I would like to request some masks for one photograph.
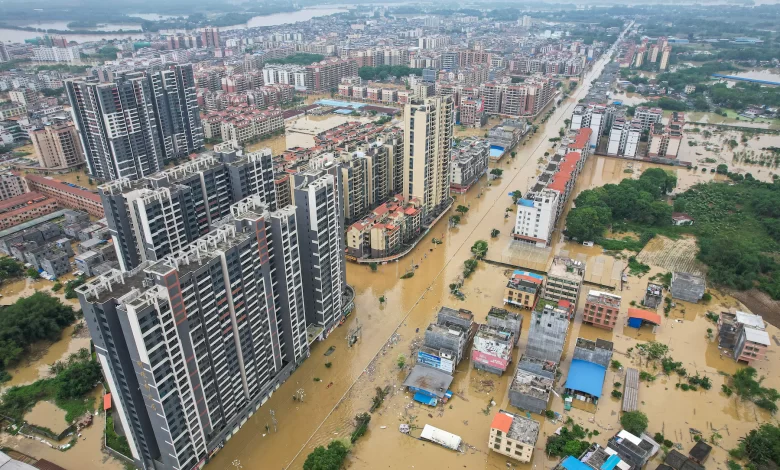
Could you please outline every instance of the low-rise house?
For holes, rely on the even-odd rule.
[[[519,362],[509,389],[509,400],[512,406],[535,413],[540,414],[547,409],[556,374],[557,366],[555,362],[529,357],[522,357]]]
[[[581,287],[585,271],[585,263],[568,258],[555,256],[548,274],[543,296],[547,299],[558,301],[556,300],[566,299],[576,305]]]
[[[539,435],[540,425],[537,421],[515,414],[500,409],[492,421],[488,445],[491,450],[521,462],[530,462],[533,454],[534,447]]]
[[[514,346],[518,345],[522,329],[523,319],[522,315],[497,307],[491,307],[491,308],[487,316],[487,325],[493,327],[501,328],[512,332],[514,339]]]
[[[621,304],[621,296],[595,290],[590,290],[587,296],[583,314],[583,321],[597,327],[609,330],[613,330],[618,318]]]
[[[481,323],[478,328],[477,332],[474,338],[471,354],[471,361],[475,369],[482,370],[502,376],[512,359],[512,353],[515,340],[512,332],[503,328],[492,327]]]
[[[512,274],[507,283],[504,298],[504,304],[509,304],[529,309],[535,306],[543,285],[543,277],[536,274],[521,270],[515,270]]]
[[[674,272],[672,276],[671,287],[671,294],[673,298],[693,303],[697,303],[704,296],[706,285],[704,278],[693,274],[680,272]]]

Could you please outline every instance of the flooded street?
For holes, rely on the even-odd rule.
[[[549,147],[548,139],[557,135],[559,129],[585,91],[582,87],[554,113],[547,126],[526,140],[515,159],[506,157],[495,165],[504,169],[504,176],[490,183],[484,178],[466,194],[457,197],[457,204],[469,205],[470,209],[459,226],[450,229],[446,222],[440,222],[410,255],[397,262],[381,266],[373,273],[368,266],[348,264],[347,280],[356,289],[355,312],[344,326],[335,332],[322,344],[313,345],[311,356],[210,462],[210,468],[230,469],[236,459],[246,468],[301,468],[310,449],[352,432],[354,415],[369,409],[375,386],[400,385],[405,375],[394,364],[399,353],[409,355],[409,343],[418,328],[424,329],[441,305],[471,309],[482,322],[490,305],[499,305],[506,280],[502,269],[482,263],[464,287],[465,301],[461,302],[450,296],[448,286],[461,274],[463,261],[469,257],[471,244],[478,239],[490,240],[491,249],[501,249],[510,238],[513,218],[505,219],[502,213],[512,203],[506,194],[516,189],[525,189],[537,170],[537,161]],[[389,409],[400,405],[402,394],[387,401],[375,416],[367,437],[362,440],[351,460],[353,466],[367,468],[372,466],[361,462],[393,462],[393,468],[406,467],[396,458],[388,459],[376,450],[398,455],[399,446],[412,446],[426,450],[408,456],[424,463],[428,450],[437,459],[443,450],[421,445],[397,432],[397,418],[383,431],[378,425],[382,417],[390,418]],[[460,367],[465,372],[456,374],[455,386],[469,393],[469,374],[483,374],[469,371],[469,363],[463,362]],[[353,348],[348,348],[345,336],[357,321],[362,327],[361,339]],[[471,429],[478,430],[480,438],[464,438],[475,445],[487,440],[486,426],[473,424]],[[272,425],[269,410],[275,410],[279,431],[267,433],[265,425]],[[467,403],[482,409],[490,396],[474,397]],[[399,279],[412,264],[420,264],[413,278],[406,280]],[[306,396],[304,403],[293,402],[292,395],[300,388],[304,388]],[[505,379],[501,389],[490,392],[499,404],[505,398]],[[498,238],[490,239],[489,233],[494,227],[502,231]],[[332,345],[337,351],[326,359],[322,354]],[[600,73],[603,61],[589,75],[590,79]],[[461,399],[451,401],[455,408],[466,405]],[[430,243],[433,237],[443,239],[441,246]],[[373,439],[373,434],[382,432],[389,434],[383,438]],[[378,300],[382,295],[388,300],[383,306]],[[334,364],[330,369],[323,366],[328,360]],[[452,432],[462,432],[462,424]],[[386,439],[403,440],[392,444]],[[400,325],[399,336],[392,336]],[[480,415],[489,423],[490,416]]]
[[[470,309],[481,323],[491,306],[501,306],[509,269],[483,261],[463,286],[464,301],[451,296],[448,285],[462,276],[463,262],[471,257],[470,246],[477,240],[488,240],[491,259],[509,244],[515,216],[509,192],[527,189],[540,169],[539,159],[551,149],[549,142],[587,91],[587,85],[576,90],[537,131],[518,146],[515,160],[508,156],[490,166],[504,169],[503,177],[490,182],[483,178],[465,194],[456,196],[456,204],[470,207],[458,227],[448,227],[445,216],[408,256],[372,271],[368,265],[347,264],[347,279],[356,292],[354,314],[324,342],[313,344],[310,356],[209,463],[207,469],[299,469],[313,448],[347,436],[354,430],[353,416],[369,410],[376,387],[390,387],[391,393],[373,416],[367,433],[352,450],[346,465],[349,469],[454,468],[483,469],[506,468],[507,458],[489,451],[487,444],[490,424],[497,410],[518,411],[508,404],[507,389],[517,360],[527,341],[531,312],[512,309],[524,316],[521,339],[508,372],[501,377],[473,369],[467,358],[456,368],[452,389],[456,396],[438,409],[421,406],[400,386],[409,371],[397,368],[398,355],[404,354],[408,363],[416,342],[441,306]],[[707,465],[724,466],[728,449],[734,447],[741,436],[772,417],[735,397],[727,398],[719,388],[737,367],[732,358],[722,357],[714,341],[707,336],[707,329],[717,327],[705,317],[707,311],[717,312],[741,307],[734,299],[714,293],[709,305],[679,302],[655,333],[647,327],[638,330],[622,326],[629,302],[641,300],[649,277],[669,270],[662,253],[679,249],[688,253],[694,246],[655,240],[642,254],[654,268],[642,277],[630,277],[624,287],[620,321],[612,332],[581,324],[580,314],[571,326],[557,385],[565,383],[576,337],[614,341],[614,360],[659,375],[653,383],[640,383],[639,407],[650,419],[649,433],[661,432],[687,450],[694,441],[689,429],[699,430],[708,441],[716,430],[721,437]],[[75,448],[63,453],[21,436],[1,435],[0,444],[55,462],[67,468],[121,468],[120,464],[99,452],[104,417],[102,413]],[[710,391],[686,392],[674,387],[679,377],[667,377],[629,351],[638,342],[655,340],[669,345],[671,356],[690,372],[708,376],[714,384]],[[638,178],[642,171],[659,165],[593,155],[586,163],[570,200],[583,190],[629,178]],[[608,370],[602,398],[594,414],[576,408],[566,413],[585,428],[600,431],[592,440],[603,445],[619,426],[620,400],[608,396],[613,382],[624,381],[621,371]],[[538,256],[543,267],[554,253],[586,260],[590,278],[609,282],[625,263],[605,254],[599,246],[587,247],[562,241],[559,233],[552,247]],[[660,166],[677,174],[679,191],[704,181],[724,178],[709,171],[722,161],[732,167],[734,152],[720,153],[684,143],[685,156],[708,170]],[[81,338],[71,338],[72,326],[58,342],[16,372],[10,385],[27,383],[45,375],[50,364],[79,349]],[[430,424],[461,436],[469,446],[463,455],[398,433],[398,424],[410,422],[419,427]],[[308,141],[311,135],[293,129],[317,128],[324,118],[307,116],[289,124],[287,134],[252,145],[250,150],[270,146],[275,154]],[[562,424],[533,414],[542,425],[533,462],[513,465],[524,470],[551,468],[559,459],[547,459],[543,451],[546,437]],[[51,282],[24,280],[1,286],[2,303],[9,304],[20,296],[51,288]],[[770,349],[767,360],[757,365],[758,373],[767,377],[763,386],[780,388],[780,376],[769,373],[780,366],[777,352]],[[55,430],[60,415],[42,402],[27,417]],[[749,150],[779,144],[766,135],[734,150]],[[770,169],[741,163],[737,166],[762,179],[771,179]],[[360,340],[352,347],[347,346],[347,332],[361,326]],[[602,58],[586,76],[585,84],[598,75],[604,63]],[[457,130],[455,136],[480,135],[485,129]],[[562,399],[551,398],[552,410],[563,414]],[[726,135],[714,135],[712,147],[723,147]],[[399,278],[415,265],[414,277],[404,280]],[[304,401],[292,400],[299,389],[304,390]],[[490,239],[491,229],[500,229],[500,236]],[[779,335],[777,328],[769,326],[769,336]],[[507,208],[511,208],[510,218],[503,217]],[[332,346],[333,355],[323,355]],[[443,241],[433,245],[433,237]]]

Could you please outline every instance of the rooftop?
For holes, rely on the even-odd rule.
[[[424,390],[434,394],[439,398],[443,398],[446,392],[453,381],[453,377],[448,373],[439,369],[418,364],[410,372],[403,384],[404,387],[412,387]]]
[[[569,371],[568,377],[564,388],[583,392],[588,394],[597,398],[601,397],[606,372],[606,368],[598,364],[578,359],[573,359]]]
[[[616,295],[600,291],[594,290],[589,290],[586,301],[589,303],[596,303],[604,305],[611,307],[619,308],[621,304],[621,296]]]
[[[535,420],[519,415],[510,413],[501,409],[494,419],[492,427],[502,430],[506,434],[508,438],[517,441],[530,445],[534,445],[537,441],[540,429],[540,424]],[[498,424],[503,427],[497,427],[496,424]]]
[[[736,311],[735,315],[736,317],[736,321],[744,326],[749,327],[756,329],[763,330],[765,329],[765,324],[762,317],[758,315],[741,311]]]

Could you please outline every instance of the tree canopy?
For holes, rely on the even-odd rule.
[[[602,187],[583,191],[575,200],[575,208],[570,211],[566,221],[566,231],[569,236],[582,241],[598,239],[614,221],[628,220],[650,225],[670,225],[673,208],[661,199],[676,186],[677,177],[658,168],[651,168],[643,172],[639,179],[625,179],[618,184],[609,184]]]
[[[339,470],[349,451],[349,450],[340,440],[334,440],[326,448],[322,446],[317,446],[313,452],[309,454],[303,466],[304,470]]]
[[[384,80],[391,76],[400,77],[410,75],[415,75],[422,76],[422,69],[416,68],[411,68],[407,66],[401,66],[379,65],[381,66],[371,67],[366,66],[360,68],[358,72],[359,76],[364,80]]]
[[[20,298],[14,303],[4,308],[0,317],[0,366],[7,367],[18,361],[27,346],[37,341],[45,340],[54,341],[60,338],[62,329],[73,322],[76,318],[72,307],[64,304],[59,300],[43,292],[37,292],[29,297]]]
[[[630,411],[623,414],[620,419],[620,422],[623,428],[634,435],[639,436],[647,429],[648,423],[648,418],[642,411]]]

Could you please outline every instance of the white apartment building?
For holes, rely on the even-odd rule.
[[[296,90],[306,90],[306,69],[301,66],[285,64],[267,64],[263,69],[263,81],[265,85],[280,84],[293,85]]]
[[[80,61],[80,46],[69,46],[64,48],[60,47],[51,47],[41,46],[33,49],[33,60],[41,62],[73,62]]]
[[[547,246],[551,240],[551,235],[554,228],[561,194],[556,190],[544,189],[533,195],[533,199],[519,198],[513,238],[519,241],[541,247]]]

